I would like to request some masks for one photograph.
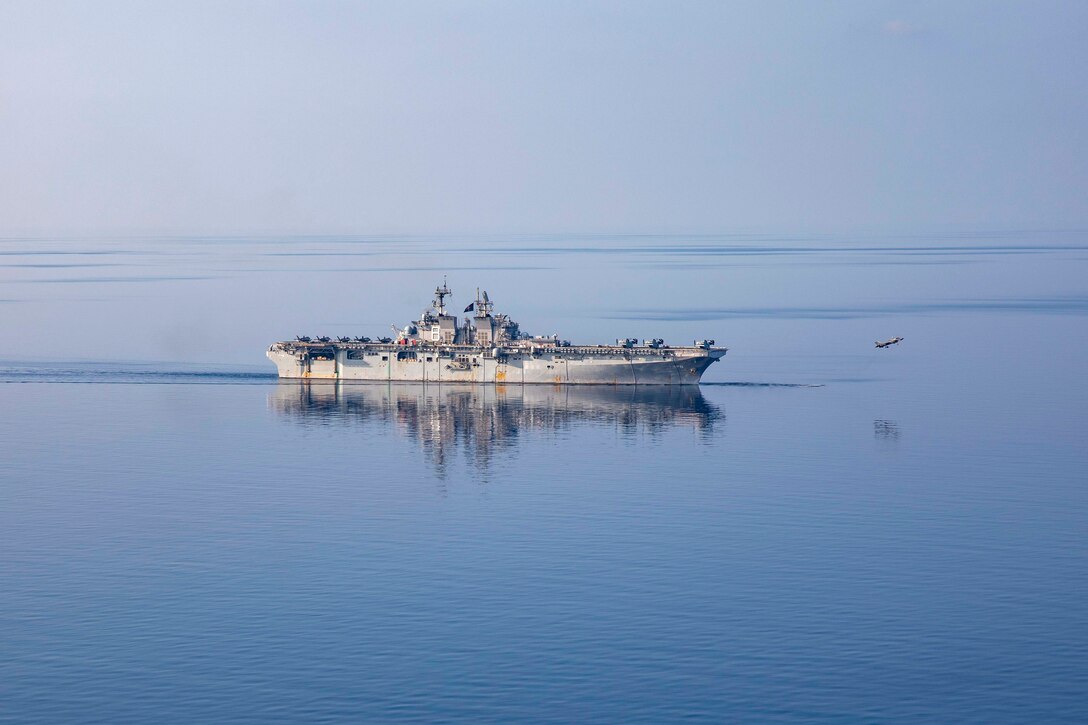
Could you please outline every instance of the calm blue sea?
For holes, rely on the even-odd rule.
[[[5,239],[0,244],[0,722],[811,722],[1085,722],[1088,709],[1088,233],[1011,231],[860,238],[747,235],[686,237]],[[731,351],[697,389],[388,386],[278,383],[262,353],[270,342],[300,334],[379,334],[418,315],[444,272],[463,306],[479,286],[528,330],[593,343],[621,337],[714,338]],[[872,342],[896,335],[903,344],[877,351]]]

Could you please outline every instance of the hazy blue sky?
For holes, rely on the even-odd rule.
[[[895,229],[938,225],[1073,227],[1088,224],[1088,3],[1078,2],[546,2],[51,2],[0,3],[0,233],[99,232],[348,232],[718,231],[736,229]]]

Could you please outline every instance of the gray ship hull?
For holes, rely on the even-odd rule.
[[[721,348],[648,348],[627,350],[614,347],[571,348],[565,347],[549,348],[531,354],[527,352],[505,353],[491,349],[388,345],[340,344],[317,346],[301,343],[276,343],[266,354],[277,366],[279,377],[290,379],[319,379],[359,382],[466,383],[485,384],[696,385],[707,368],[727,352]]]

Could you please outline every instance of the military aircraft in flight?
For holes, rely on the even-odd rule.
[[[883,342],[875,342],[876,348],[881,348],[881,349],[897,344],[905,338],[897,336]]]

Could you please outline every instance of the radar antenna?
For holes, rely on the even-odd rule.
[[[490,316],[493,309],[493,304],[490,300],[486,291],[481,294],[479,288],[477,288],[477,298],[475,302],[475,306],[477,311],[477,315],[481,317]]]
[[[442,287],[436,287],[435,293],[435,299],[433,303],[433,308],[441,315],[446,315],[445,303],[444,301],[445,297],[451,295],[452,291],[448,287],[446,281],[446,276],[444,275]]]

